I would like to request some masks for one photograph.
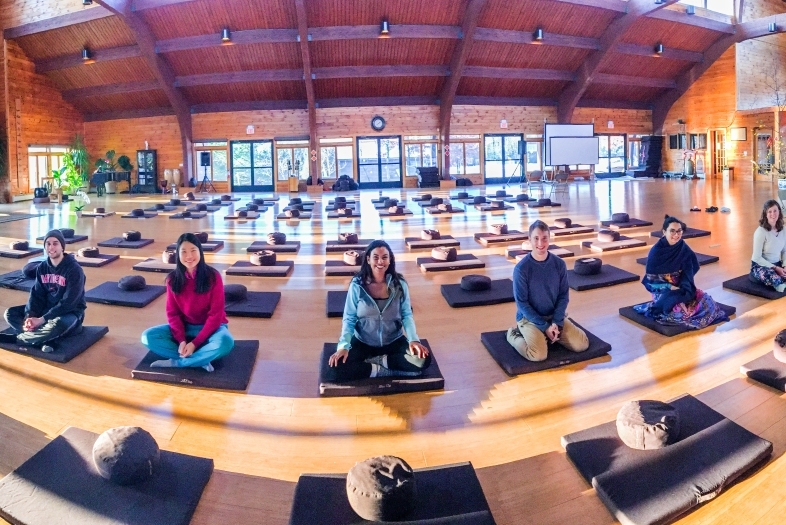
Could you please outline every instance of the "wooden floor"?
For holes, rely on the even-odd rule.
[[[469,207],[466,214],[430,216],[408,201],[414,215],[400,220],[380,220],[369,200],[379,192],[360,193],[362,220],[342,222],[327,219],[322,207],[336,194],[308,195],[318,201],[313,220],[290,224],[273,219],[278,207],[255,222],[239,223],[223,220],[224,210],[199,221],[175,221],[162,217],[146,220],[76,218],[61,204],[38,207],[28,203],[0,206],[0,213],[42,213],[39,218],[0,223],[0,242],[37,237],[52,227],[72,227],[91,238],[77,249],[136,228],[157,242],[140,250],[100,250],[121,255],[121,259],[104,267],[85,269],[88,288],[133,272],[131,266],[147,256],[155,257],[184,230],[209,231],[211,238],[228,241],[223,250],[206,256],[219,269],[246,257],[245,246],[276,229],[303,243],[299,254],[279,256],[297,263],[289,278],[229,277],[225,282],[246,284],[250,290],[280,291],[284,295],[272,320],[230,318],[230,329],[237,339],[260,339],[260,352],[247,393],[201,390],[132,380],[129,373],[145,352],[138,339],[143,328],[163,322],[165,301],[162,296],[143,310],[88,304],[87,323],[109,325],[110,333],[86,353],[62,366],[0,351],[0,415],[0,468],[5,475],[69,425],[99,432],[117,425],[139,425],[151,432],[164,449],[214,458],[216,468],[193,523],[287,523],[295,481],[302,472],[345,472],[357,461],[380,453],[400,455],[415,467],[472,461],[498,524],[614,523],[613,518],[566,458],[559,441],[561,435],[614,419],[621,404],[630,399],[669,399],[687,391],[776,445],[772,460],[760,471],[684,518],[679,523],[777,523],[786,511],[786,490],[782,482],[786,468],[786,397],[741,377],[738,366],[770,350],[772,337],[784,326],[782,301],[769,301],[721,289],[722,281],[748,272],[753,233],[762,203],[777,192],[770,183],[661,180],[573,182],[561,208],[538,210],[517,207],[501,215],[482,214]],[[480,332],[505,329],[514,322],[514,304],[452,310],[440,295],[439,284],[457,282],[464,273],[483,273],[493,278],[509,277],[515,262],[504,258],[504,246],[483,248],[471,236],[504,219],[512,229],[526,230],[532,220],[565,217],[590,226],[620,210],[657,225],[624,232],[653,244],[648,232],[658,229],[665,212],[682,217],[692,227],[711,230],[711,236],[686,241],[698,252],[720,256],[720,262],[702,267],[695,282],[720,302],[737,306],[737,316],[730,322],[693,334],[668,339],[619,317],[618,308],[649,299],[639,282],[571,294],[569,315],[613,346],[610,356],[556,370],[508,378],[480,344]],[[342,320],[325,318],[326,291],[345,289],[350,278],[323,276],[325,256],[324,243],[353,228],[365,238],[383,237],[393,245],[399,269],[409,282],[419,334],[430,341],[446,380],[444,392],[323,400],[317,394],[318,357],[324,341],[337,341]],[[486,262],[486,270],[422,274],[413,261],[427,252],[406,250],[403,240],[427,226],[461,239],[460,253],[473,253]],[[600,254],[604,261],[641,275],[644,268],[634,260],[647,254],[648,247]],[[90,204],[123,213],[157,198],[121,195],[96,199]],[[0,289],[0,309],[26,302],[26,293]],[[731,214],[688,213],[692,206],[730,206]],[[26,261],[0,258],[0,273],[20,268]],[[554,240],[560,246],[576,246],[587,237]],[[163,282],[163,274],[144,273],[149,283]],[[415,196],[417,191],[385,191],[387,195]]]

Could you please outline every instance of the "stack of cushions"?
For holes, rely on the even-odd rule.
[[[10,250],[24,251],[29,249],[29,245],[28,241],[13,241],[9,244]]]
[[[132,216],[137,217],[143,217],[145,214],[143,209],[132,209],[131,214]]]
[[[434,259],[440,261],[451,262],[456,261],[457,257],[457,250],[453,247],[436,247],[432,249],[431,256]]]
[[[558,228],[569,228],[572,226],[572,222],[570,218],[559,218],[554,221],[555,226]]]
[[[254,252],[250,253],[249,259],[251,264],[258,266],[276,266],[276,252],[269,250],[262,250],[264,251]]]
[[[246,206],[246,210],[249,211],[257,212],[259,209],[259,205],[255,204],[249,204]]]
[[[90,258],[98,258],[100,253],[98,247],[86,247],[79,249],[77,253],[79,257]]]
[[[285,211],[285,216],[291,218],[296,218],[300,217],[300,210],[296,209],[289,209]]]
[[[616,423],[617,431],[620,438],[628,447],[639,450],[653,450],[663,448],[673,443],[679,434],[680,426],[680,420],[678,411],[674,406],[658,401],[643,400],[639,401],[630,401],[623,405],[617,416]]]
[[[337,209],[337,215],[342,216],[352,216],[353,214],[353,210],[349,208],[343,207],[345,208],[341,208]],[[346,206],[345,202],[343,206]]]
[[[176,254],[174,250],[165,250],[162,254],[162,262],[166,264],[175,264],[176,262]]]
[[[34,279],[36,276],[37,269],[39,265],[40,265],[42,261],[33,261],[28,263],[24,266],[22,271],[26,278],[30,279]]]
[[[469,196],[467,192],[459,192],[457,196],[457,199],[467,199]]]
[[[421,240],[436,240],[440,239],[440,234],[439,230],[429,229],[424,229],[421,233]]]
[[[358,234],[349,232],[351,233],[343,233],[339,234],[338,240],[339,244],[354,244],[358,243]]]
[[[187,192],[185,195],[185,196],[188,201],[192,201],[195,200],[195,197],[193,192]]]
[[[602,267],[602,260],[599,258],[581,258],[576,260],[573,270],[575,274],[586,276],[599,274]]]
[[[178,198],[174,198],[170,199],[170,205],[173,206],[178,206],[181,204],[181,200]]]
[[[156,203],[154,206],[155,209],[158,210],[165,210],[165,205],[161,203]]]
[[[282,245],[286,243],[286,234],[279,232],[276,232],[268,234],[267,239],[267,243],[271,245]]]
[[[355,464],[348,473],[346,482],[347,496],[351,507],[362,519],[374,522],[383,521],[396,521],[402,519],[414,510],[417,493],[416,483],[412,469],[403,459],[393,456],[378,456]]]
[[[234,302],[244,300],[246,299],[248,294],[246,286],[239,284],[225,284],[224,287],[225,303]]]
[[[482,204],[486,202],[486,198],[483,196],[475,196],[473,200],[473,204]]]
[[[452,205],[449,203],[442,203],[437,205],[437,209],[441,211],[448,212],[452,212],[453,210]]]
[[[503,235],[508,233],[508,229],[507,224],[501,223],[503,224],[492,224],[490,227],[491,233],[498,235]]]
[[[130,485],[143,482],[153,477],[157,472],[160,461],[160,450],[154,438],[146,431],[138,427],[125,426],[110,429],[101,434],[94,443],[93,450],[93,458],[95,466],[101,476],[111,482],[121,485]]]
[[[146,286],[146,282],[143,276],[137,275],[132,275],[126,276],[120,278],[118,282],[118,288],[125,291],[138,291],[143,290]]]
[[[105,208],[101,207],[97,207],[94,209],[94,213],[98,214],[102,214],[105,213]]]
[[[396,199],[389,198],[384,201],[384,207],[389,208],[393,207],[398,205],[398,200]]]
[[[542,198],[537,201],[538,206],[551,206],[552,202],[551,203],[551,199],[547,198]]]
[[[433,206],[437,206],[443,203],[444,202],[442,198],[436,197],[430,199],[430,204],[433,208]]]
[[[620,236],[619,232],[614,230],[609,230],[603,229],[598,232],[598,242],[614,242],[619,240]]]
[[[197,238],[201,244],[207,243],[209,238],[207,232],[197,232],[193,234],[197,237]]]
[[[231,200],[231,196],[229,195],[222,195],[220,199],[222,201],[229,201]]]
[[[344,263],[350,266],[361,266],[363,259],[363,254],[359,252],[354,250],[344,252],[343,259]]]
[[[613,214],[612,215],[611,222],[616,223],[625,223],[629,222],[630,218],[628,214],[626,213],[615,213]]]
[[[774,340],[774,345],[773,354],[776,359],[781,362],[786,363],[786,330],[781,330],[776,336]]]
[[[460,285],[461,289],[467,291],[483,291],[491,289],[491,279],[487,276],[475,274],[470,274],[462,277]]]
[[[73,238],[75,233],[74,229],[68,228],[60,228],[59,230],[65,239]]]

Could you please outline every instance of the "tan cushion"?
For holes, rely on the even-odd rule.
[[[351,250],[344,253],[343,258],[344,263],[351,266],[358,266],[362,264],[363,258],[363,254],[355,250]]]
[[[457,256],[457,250],[452,247],[435,247],[432,251],[431,257],[436,260],[443,261],[451,262],[456,260]]]
[[[504,224],[494,224],[490,225],[490,229],[491,233],[499,235],[508,233],[508,228],[507,224],[502,223]]]
[[[421,233],[421,239],[426,240],[436,240],[440,239],[440,234],[439,230],[429,229],[424,229]]]

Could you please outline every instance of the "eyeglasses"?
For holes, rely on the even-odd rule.
[[[669,229],[666,231],[670,234],[675,235],[680,235],[682,234],[684,230],[682,229]]]

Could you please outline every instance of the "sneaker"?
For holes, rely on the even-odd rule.
[[[709,213],[713,213],[718,211],[718,207],[714,206],[711,206],[705,209],[705,211]]]
[[[721,213],[729,213],[731,212],[730,208],[726,207],[721,207],[720,209]]]
[[[695,206],[690,209],[690,212],[699,212],[701,211],[699,207],[697,206]]]
[[[51,346],[46,344],[41,347],[41,351],[45,353],[50,353],[54,352],[54,348]]]

